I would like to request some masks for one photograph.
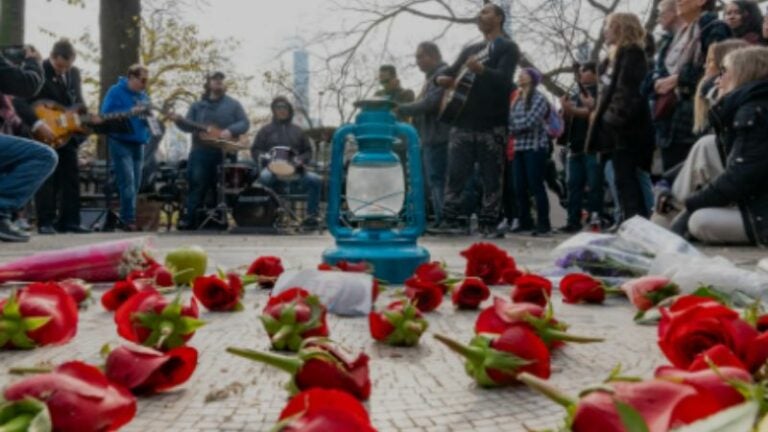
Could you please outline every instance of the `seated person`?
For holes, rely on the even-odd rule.
[[[694,238],[707,243],[749,244],[768,245],[768,146],[764,145],[768,138],[768,47],[751,47],[734,51],[726,56],[719,84],[721,98],[710,111],[710,120],[716,132],[718,144],[727,154],[724,171],[703,188],[684,200],[685,210],[674,220],[672,229],[679,233],[689,232]]]
[[[293,107],[286,97],[277,96],[272,102],[271,107],[273,117],[272,122],[261,129],[256,136],[251,148],[251,153],[254,161],[258,164],[260,155],[268,156],[274,147],[290,147],[295,154],[296,174],[289,177],[279,177],[275,175],[266,167],[262,168],[259,175],[259,183],[267,187],[273,188],[281,183],[299,182],[306,190],[308,195],[307,212],[307,217],[303,222],[304,227],[313,228],[318,226],[319,204],[322,183],[321,179],[317,174],[307,171],[306,166],[312,159],[312,146],[301,128],[292,123],[294,112]]]

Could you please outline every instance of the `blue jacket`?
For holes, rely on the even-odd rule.
[[[111,86],[102,102],[101,113],[106,114],[118,112],[127,112],[137,105],[142,104],[148,105],[150,101],[145,92],[135,92],[128,87],[128,79],[125,77],[120,77],[117,83]],[[128,119],[133,131],[126,133],[117,133],[109,134],[109,137],[120,141],[138,144],[144,144],[148,142],[150,138],[150,132],[149,127],[145,118],[139,116],[135,116]]]

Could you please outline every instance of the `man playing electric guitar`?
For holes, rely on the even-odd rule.
[[[453,116],[449,142],[449,155],[448,172],[442,222],[433,231],[437,233],[458,233],[463,230],[457,220],[463,212],[462,192],[475,171],[475,163],[479,165],[477,174],[483,187],[482,207],[478,216],[481,232],[486,235],[492,234],[500,216],[502,200],[502,180],[505,157],[504,152],[507,141],[507,126],[509,111],[509,97],[515,70],[519,57],[519,48],[503,32],[505,17],[503,9],[492,3],[488,3],[481,10],[477,18],[478,29],[483,33],[485,41],[466,47],[453,65],[435,79],[436,84],[451,89],[469,70],[474,78],[462,109]]]
[[[251,125],[240,102],[226,94],[225,75],[221,72],[215,72],[207,77],[202,98],[191,105],[185,119],[178,115],[171,115],[180,129],[194,134],[187,169],[189,189],[186,206],[186,213],[178,226],[180,230],[196,228],[200,221],[197,221],[197,211],[204,203],[208,191],[215,191],[218,167],[223,163],[223,155],[219,148],[207,145],[205,141],[213,139],[232,140],[247,132]],[[199,125],[209,125],[207,130],[201,131]]]
[[[75,135],[56,149],[60,161],[54,172],[37,192],[35,198],[38,233],[43,234],[54,234],[58,232],[88,233],[90,230],[81,226],[80,215],[80,193],[78,159],[78,148],[87,137],[80,135]],[[81,78],[79,69],[73,65],[77,55],[73,46],[67,39],[61,39],[54,44],[49,58],[43,62],[44,82],[42,89],[32,98],[24,101],[18,100],[14,103],[20,116],[28,124],[35,135],[47,141],[52,137],[52,132],[48,126],[36,116],[30,104],[42,100],[50,100],[66,107],[79,106],[85,108],[81,87]]]

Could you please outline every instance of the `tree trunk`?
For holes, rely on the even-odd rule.
[[[0,45],[4,46],[9,45],[20,45],[24,43],[25,4],[25,0],[0,0]]]
[[[100,75],[100,100],[103,100],[106,93],[110,86],[116,82],[119,76],[124,75],[130,66],[139,62],[141,0],[100,0],[100,14],[99,19],[101,52]],[[98,151],[99,157],[103,159],[106,155],[106,147],[101,139]]]

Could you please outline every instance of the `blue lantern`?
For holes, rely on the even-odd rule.
[[[401,283],[410,276],[418,265],[429,261],[429,252],[416,244],[425,227],[424,186],[419,138],[414,128],[406,123],[397,123],[391,109],[396,105],[389,100],[361,100],[355,105],[361,109],[354,124],[346,125],[339,129],[333,137],[329,186],[327,221],[329,230],[336,240],[336,247],[328,249],[323,253],[323,261],[332,265],[339,261],[366,261],[373,266],[375,276],[390,283]],[[350,161],[346,177],[346,188],[347,218],[357,227],[341,226],[342,184],[344,173],[344,150],[351,134],[359,147]],[[407,185],[399,157],[392,150],[398,136],[407,138]]]

